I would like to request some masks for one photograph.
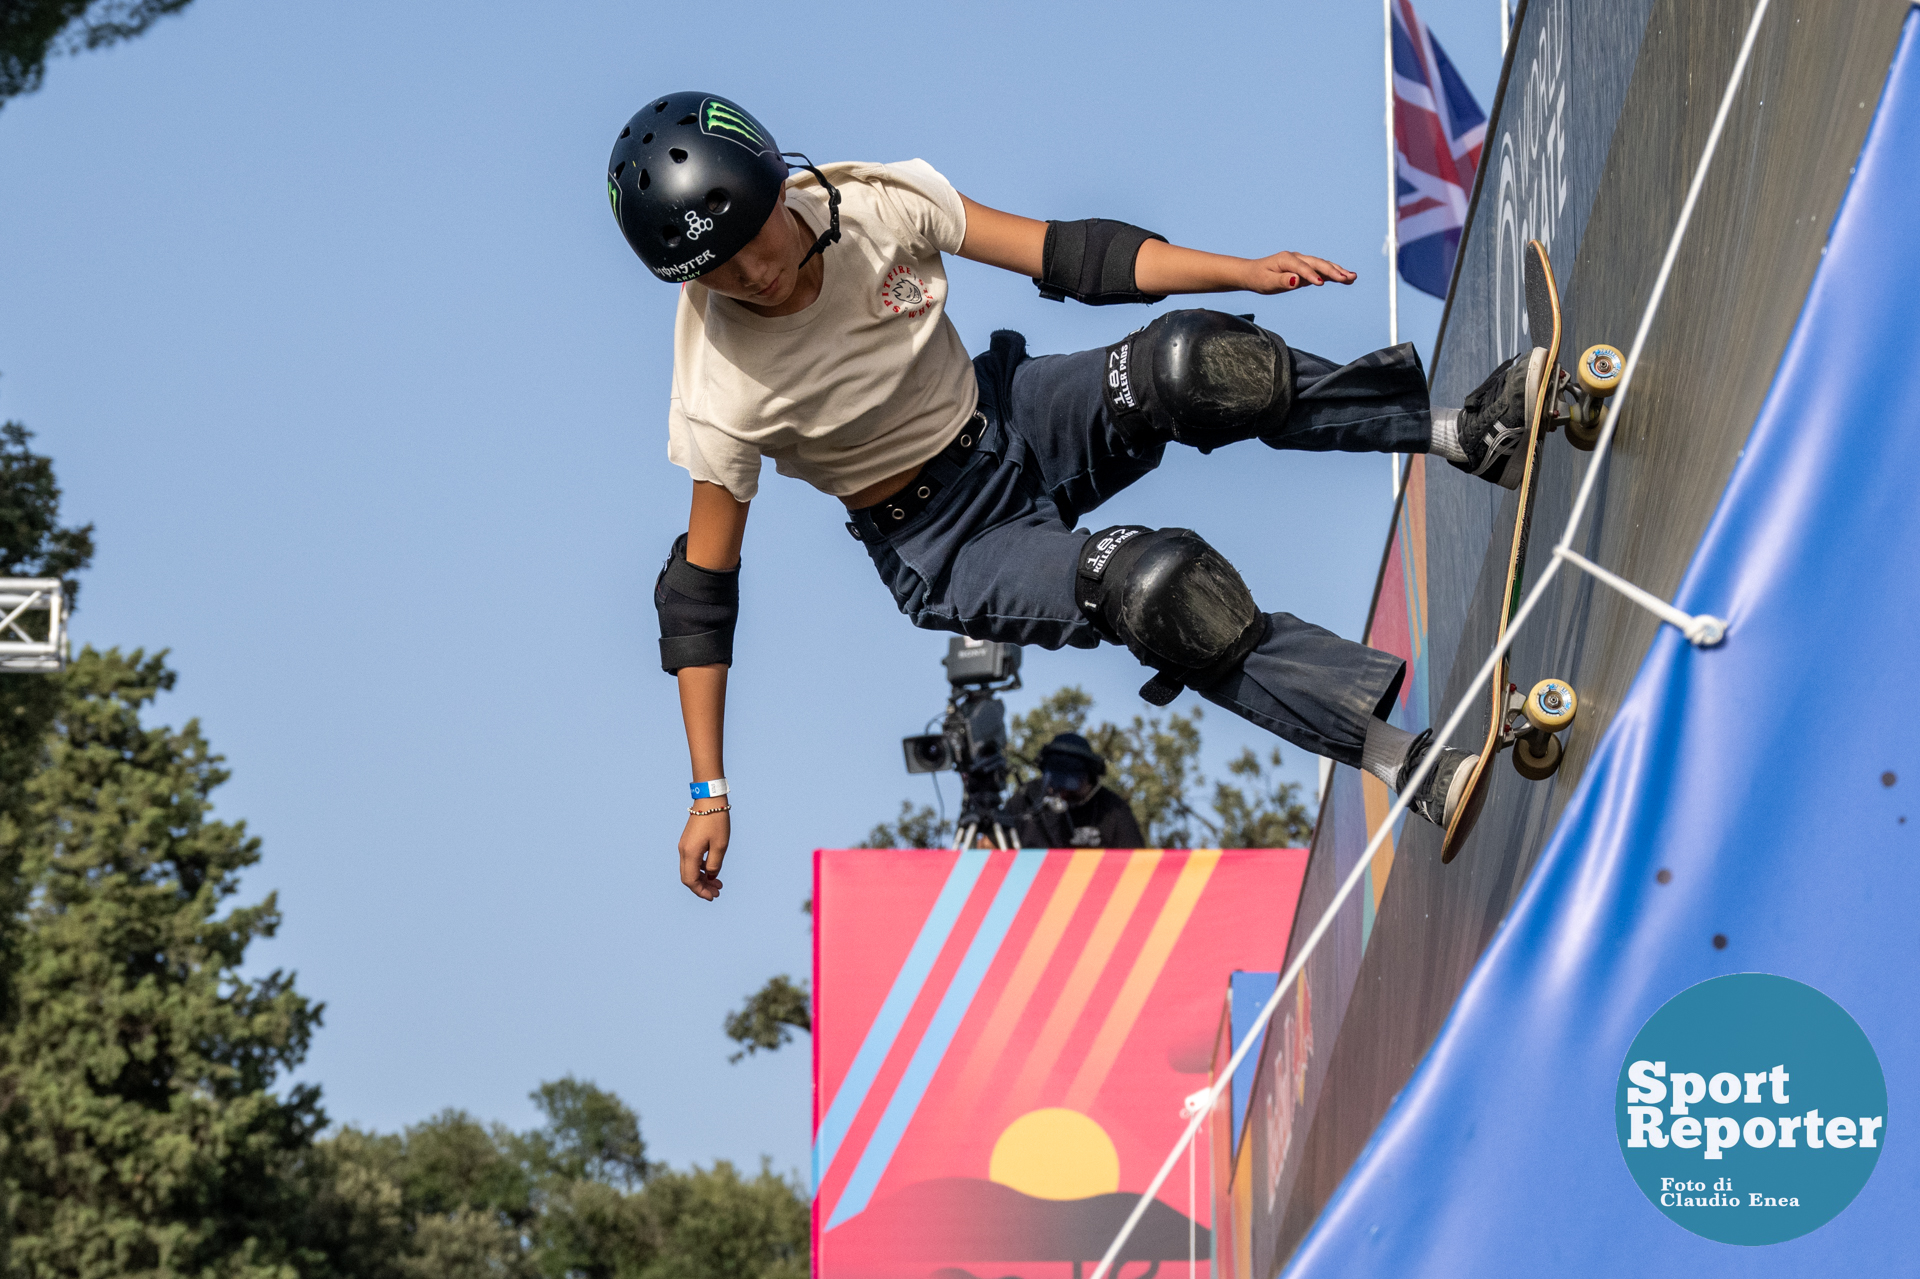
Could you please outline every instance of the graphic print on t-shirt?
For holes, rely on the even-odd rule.
[[[881,304],[895,314],[904,314],[910,319],[917,318],[926,312],[931,300],[927,286],[909,265],[903,263],[893,266],[883,279],[880,291]]]

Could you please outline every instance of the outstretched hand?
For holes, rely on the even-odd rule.
[[[695,894],[708,901],[716,899],[723,887],[719,874],[730,840],[730,819],[727,813],[722,812],[707,816],[690,816],[679,842],[681,881]]]
[[[1248,291],[1265,295],[1288,292],[1306,285],[1318,286],[1327,283],[1350,284],[1358,278],[1356,273],[1329,261],[1313,256],[1288,251],[1246,263],[1247,278],[1241,286]]]

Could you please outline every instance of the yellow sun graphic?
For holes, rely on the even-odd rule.
[[[989,1179],[1033,1197],[1054,1200],[1068,1200],[1115,1192],[1119,1189],[1119,1159],[1110,1136],[1090,1117],[1067,1108],[1047,1108],[1023,1114],[1006,1128],[996,1142],[990,1158]]]

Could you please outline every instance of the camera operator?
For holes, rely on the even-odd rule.
[[[1016,823],[1020,847],[1061,847],[1138,848],[1145,842],[1129,803],[1099,782],[1107,764],[1084,737],[1076,733],[1061,733],[1041,750],[1038,762],[1043,774],[1017,791],[1004,811]]]

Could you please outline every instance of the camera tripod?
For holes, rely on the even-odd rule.
[[[981,837],[988,838],[996,849],[1009,849],[1017,847],[1017,836],[1014,830],[1003,822],[1000,804],[1004,772],[1003,766],[990,781],[990,785],[975,786],[975,776],[965,775],[965,799],[961,812],[956,820],[955,849],[973,848]]]

